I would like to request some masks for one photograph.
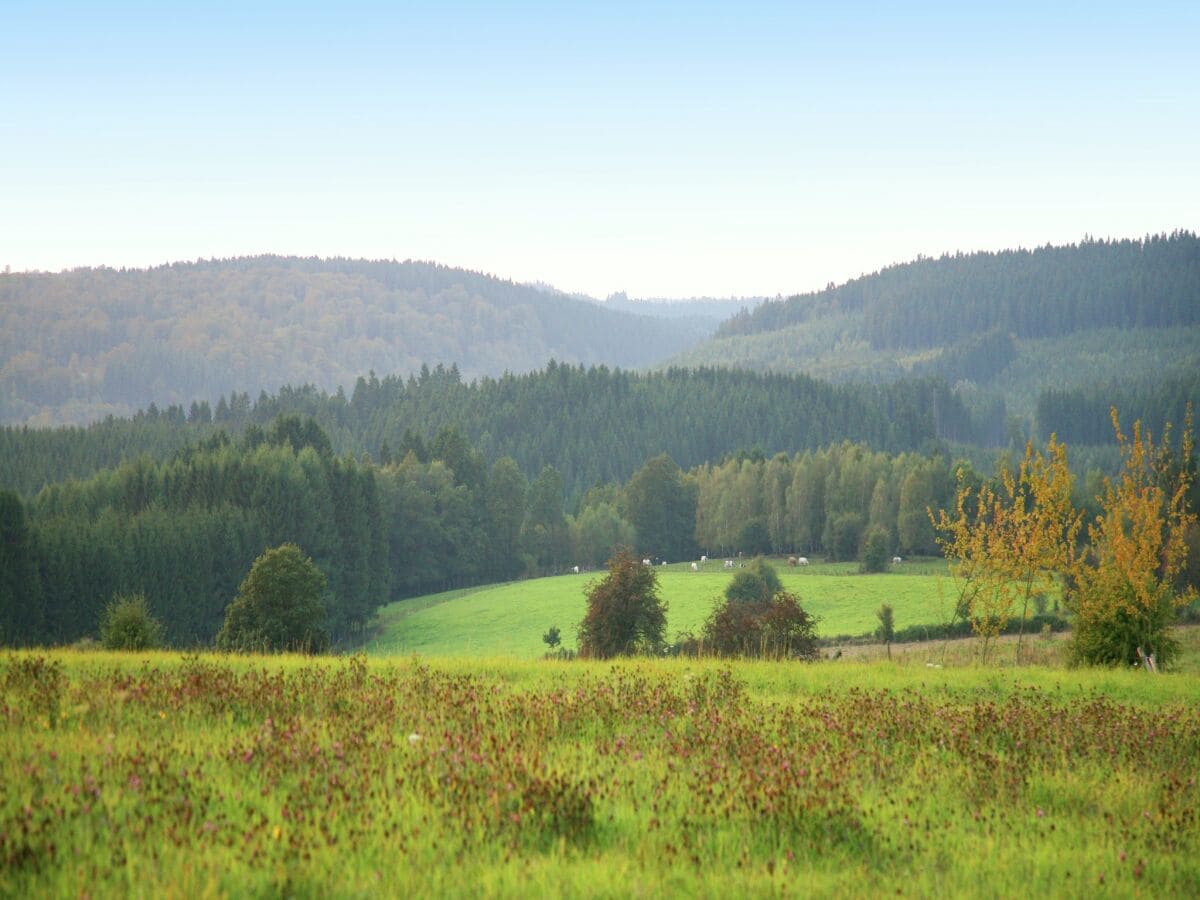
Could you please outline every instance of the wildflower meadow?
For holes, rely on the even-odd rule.
[[[1113,671],[930,669],[881,663],[829,665],[673,660],[590,663],[321,659],[45,651],[0,656],[0,894],[8,896],[649,896],[688,895],[1194,896],[1200,891],[1197,762],[1200,756],[1200,688],[1194,678]]]

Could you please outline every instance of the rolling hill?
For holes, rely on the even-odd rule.
[[[370,371],[404,376],[441,361],[468,377],[530,371],[550,360],[637,368],[650,365],[710,334],[716,321],[700,317],[666,320],[434,263],[264,256],[167,265],[147,270],[80,269],[62,273],[0,274],[0,421],[35,424],[82,423],[147,407],[215,400],[225,393],[272,391],[285,384],[311,384],[332,392]]]
[[[673,357],[667,364],[685,366],[724,364],[764,371],[799,372],[838,382],[886,382],[919,375],[936,375],[955,385],[980,408],[1003,399],[1008,411],[1024,420],[1029,432],[1059,430],[1064,423],[1033,421],[1040,396],[1045,389],[1090,389],[1105,384],[1111,402],[1151,394],[1162,379],[1186,380],[1190,386],[1179,395],[1200,399],[1195,373],[1200,369],[1200,238],[1191,232],[1180,232],[1141,240],[1087,241],[1070,246],[922,258],[815,292],[764,304],[728,319],[712,338]]]

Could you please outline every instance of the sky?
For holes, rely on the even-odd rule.
[[[598,296],[777,296],[814,289],[922,255],[1036,246],[1200,228],[1200,3],[1082,3],[656,2],[550,3],[33,3],[5,0],[0,13],[0,270],[52,270],[97,265],[140,267],[182,260],[267,253],[429,260]]]

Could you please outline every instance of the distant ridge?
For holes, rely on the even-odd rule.
[[[712,338],[672,358],[667,365],[696,366],[720,364],[773,372],[802,373],[830,381],[881,383],[933,374],[960,388],[965,402],[977,413],[1003,403],[1014,419],[1012,439],[1071,428],[1074,433],[1096,436],[1111,431],[1106,418],[1064,407],[1062,395],[1042,402],[1045,391],[1084,390],[1090,410],[1107,398],[1129,401],[1128,416],[1158,418],[1183,407],[1179,398],[1200,400],[1200,241],[1192,231],[1178,231],[1134,240],[1090,240],[1067,246],[924,257],[818,291],[764,304],[726,320]],[[1173,401],[1168,405],[1153,400],[1166,379],[1171,380]]]
[[[1048,337],[1097,328],[1172,327],[1200,324],[1200,240],[1193,232],[1179,231],[1138,240],[1100,241],[1088,239],[1077,245],[949,255],[899,264],[821,291],[765,303],[722,324],[717,337],[754,334],[781,329],[835,313],[862,315],[860,335],[875,349],[935,347],[996,329],[1024,338]]]
[[[636,368],[651,365],[710,334],[716,323],[696,321],[666,322],[478,273],[432,263],[265,256],[168,264],[148,269],[85,268],[59,273],[0,274],[0,422],[83,423],[111,414],[126,415],[153,402],[160,405],[208,400],[233,391],[272,391],[284,384],[312,384],[328,390],[350,386],[365,372],[408,375],[427,363],[455,364],[466,377],[536,370],[549,360]]]

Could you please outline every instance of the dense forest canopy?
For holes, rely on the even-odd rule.
[[[0,422],[85,423],[111,414],[126,415],[153,402],[161,406],[207,400],[236,391],[276,390],[281,384],[314,384],[331,391],[350,384],[364,371],[411,374],[427,361],[454,361],[467,376],[529,371],[551,359],[632,367],[650,365],[691,344],[712,330],[711,319],[667,321],[432,263],[263,257],[172,264],[147,270],[81,269],[59,274],[0,274]]]
[[[534,371],[550,359],[621,367],[698,368],[717,366],[809,375],[825,381],[879,384],[934,375],[954,387],[977,423],[1016,415],[1020,432],[1035,436],[1047,426],[1038,406],[1043,390],[1088,390],[1117,380],[1135,398],[1153,395],[1160,378],[1185,379],[1200,368],[1200,242],[1188,231],[1139,240],[1085,241],[1078,245],[924,258],[791,300],[760,303],[756,300],[633,301],[617,293],[605,303],[430,263],[264,257],[179,264],[144,270],[81,269],[64,274],[0,274],[0,422],[37,424],[85,423],[155,405],[160,409],[279,389],[281,383],[348,391],[366,370],[403,378],[439,360],[468,377]],[[716,318],[744,306],[710,341]]]
[[[550,465],[528,479],[508,456],[489,464],[455,429],[443,429],[429,441],[384,464],[337,456],[327,435],[312,418],[282,414],[266,427],[250,424],[236,442],[222,429],[158,462],[142,456],[85,478],[52,484],[28,502],[0,489],[0,544],[4,577],[0,582],[0,643],[71,641],[94,633],[101,612],[113,594],[143,594],[174,645],[209,644],[250,564],[267,548],[291,542],[310,555],[327,580],[326,615],[336,638],[356,635],[381,603],[432,590],[603,564],[619,546],[633,546],[641,557],[683,559],[700,553],[820,551],[852,559],[865,528],[881,528],[896,549],[929,553],[936,549],[925,508],[943,504],[953,493],[955,470],[942,455],[882,454],[848,442],[801,454],[738,453],[719,463],[683,470],[665,453],[649,459],[622,481],[594,486],[564,513],[564,478]]]
[[[645,556],[679,559],[698,553],[816,553],[854,559],[870,534],[889,554],[937,552],[928,511],[950,504],[960,477],[978,482],[1004,450],[1055,434],[1077,447],[1076,504],[1086,506],[1116,457],[1109,408],[1160,433],[1200,399],[1200,241],[1183,232],[1156,238],[922,260],[805,297],[760,306],[725,323],[717,340],[680,358],[721,363],[637,371],[604,363],[645,367],[712,328],[712,322],[667,308],[639,318],[589,301],[431,264],[267,257],[170,266],[146,271],[80,270],[60,275],[0,275],[0,419],[87,420],[106,411],[140,410],[75,428],[0,427],[0,641],[69,641],[93,632],[98,614],[115,594],[144,594],[174,644],[208,644],[249,565],[268,547],[295,542],[328,580],[328,621],[336,639],[359,633],[381,602],[449,587],[599,565],[621,544]]]
[[[1189,231],[1138,240],[1085,241],[1077,245],[923,258],[816,292],[758,306],[725,321],[715,337],[673,357],[667,364],[683,366],[723,365],[778,372],[802,372],[828,381],[881,383],[926,375],[937,375],[955,387],[975,417],[986,417],[1001,401],[1023,435],[1045,434],[1056,428],[1040,398],[1045,390],[1094,392],[1096,385],[1120,384],[1122,406],[1136,415],[1158,416],[1158,410],[1141,399],[1155,396],[1163,379],[1193,383],[1200,366],[1200,239]],[[1088,440],[1111,441],[1099,419]],[[1193,390],[1188,399],[1200,403],[1200,393]],[[1063,411],[1069,422],[1076,414]]]
[[[105,421],[88,427],[50,430],[12,427],[0,428],[0,484],[29,497],[44,485],[69,476],[80,477],[143,453],[162,460],[189,440],[202,438],[217,426],[239,431],[289,413],[314,417],[330,436],[335,451],[384,461],[401,458],[410,449],[426,457],[426,445],[442,428],[455,428],[491,462],[508,455],[530,479],[548,464],[561,472],[569,498],[596,484],[628,478],[646,459],[665,451],[685,468],[717,460],[740,449],[757,446],[767,453],[803,451],[845,440],[864,442],[881,451],[898,452],[932,448],[945,441],[992,445],[1006,439],[1003,407],[982,418],[972,417],[945,381],[929,378],[880,386],[827,384],[801,375],[768,375],[736,370],[671,370],[647,374],[553,363],[539,372],[465,381],[455,367],[424,368],[416,377],[361,377],[349,396],[312,387],[288,388],[252,400],[245,392],[188,407],[149,408],[130,419]]]
[[[1168,424],[1179,424],[1185,422],[1190,404],[1193,409],[1200,407],[1200,371],[1194,371],[1189,376],[1165,377],[1152,384],[1138,382],[1123,384],[1114,380],[1104,384],[1095,384],[1085,388],[1063,389],[1049,388],[1040,395],[1037,408],[1038,437],[1047,440],[1052,433],[1068,443],[1084,445],[1110,444],[1115,442],[1111,418],[1111,409],[1128,411],[1156,435],[1163,434]]]
[[[1184,231],[1139,240],[1085,241],[1076,245],[941,256],[897,265],[822,291],[763,305],[727,320],[717,334],[722,337],[772,331],[833,313],[862,314],[862,336],[876,349],[903,347],[918,348],[948,345],[995,330],[1025,338],[1053,336],[1104,327],[1174,327],[1200,324],[1200,239],[1194,233]]]
[[[236,441],[220,428],[158,462],[142,456],[82,479],[50,484],[29,500],[0,488],[0,643],[63,642],[93,634],[103,608],[115,594],[144,595],[174,645],[210,644],[249,565],[268,548],[292,542],[316,562],[330,588],[323,601],[334,638],[353,639],[383,602],[447,588],[601,566],[621,546],[634,547],[639,558],[682,560],[701,554],[803,553],[845,560],[859,558],[869,537],[881,541],[885,555],[938,553],[930,511],[953,507],[957,488],[984,482],[977,469],[940,451],[887,454],[850,441],[796,453],[741,452],[682,470],[667,453],[646,459],[626,478],[596,485],[568,504],[564,478],[551,464],[528,478],[509,456],[491,463],[454,428],[442,428],[430,441],[415,440],[402,456],[378,462],[334,454],[331,440],[313,418],[286,413],[267,424],[248,424]],[[1099,472],[1076,481],[1076,505],[1094,505]]]

